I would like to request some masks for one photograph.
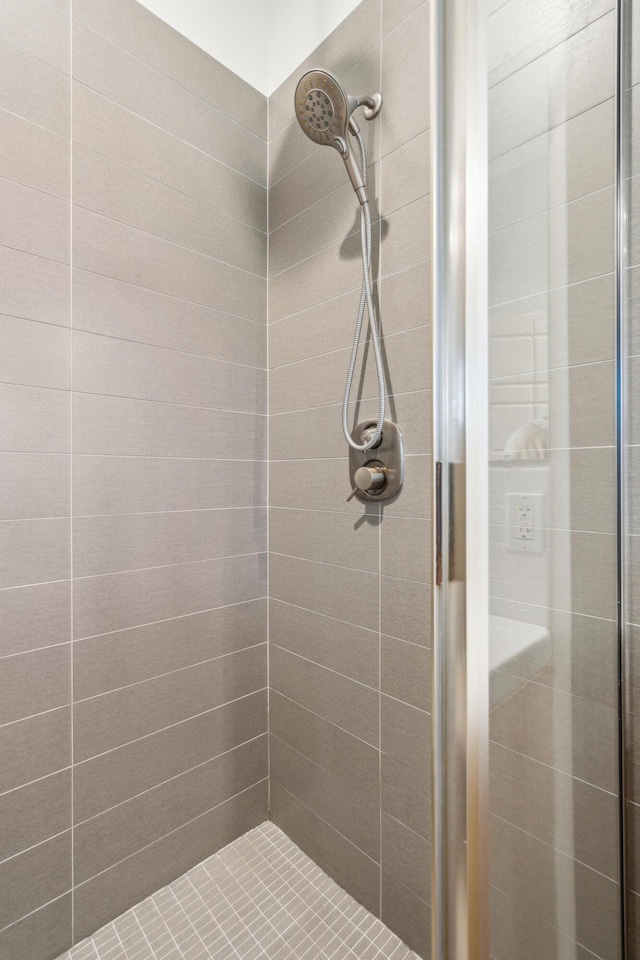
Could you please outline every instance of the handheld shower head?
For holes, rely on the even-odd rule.
[[[348,134],[349,128],[355,134],[360,131],[352,113],[359,106],[364,105],[366,119],[372,119],[377,116],[382,104],[381,94],[376,94],[371,97],[359,98],[348,96],[338,79],[326,70],[316,69],[305,74],[298,83],[295,94],[295,106],[297,119],[304,133],[316,143],[333,146],[340,152],[355,191],[361,204],[365,203],[367,198],[362,176],[350,150]]]

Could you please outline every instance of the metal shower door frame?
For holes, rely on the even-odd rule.
[[[434,562],[432,717],[433,850],[432,857],[432,960],[489,960],[488,677],[488,359],[488,219],[487,198],[488,156],[486,18],[483,0],[432,0],[431,24],[432,250],[434,516]]]

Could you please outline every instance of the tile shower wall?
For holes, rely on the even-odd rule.
[[[536,960],[541,956],[618,957],[618,841],[615,437],[614,130],[615,9],[610,0],[573,5],[560,1],[536,7],[520,0],[493,3],[490,19],[490,238],[491,584],[493,628],[514,637],[521,623],[540,638],[535,652],[497,665],[492,672],[491,740],[492,890],[491,952],[495,960]],[[539,554],[515,550],[508,496],[536,493],[536,536],[545,538]],[[527,454],[527,438],[516,430],[546,417],[541,460]]]
[[[267,817],[266,566],[266,99],[131,0],[73,0],[73,8],[62,0],[4,0],[0,12],[0,324],[2,328],[0,462],[0,755],[0,958],[48,959]]]
[[[272,819],[346,889],[424,957],[429,953],[430,849],[429,746],[430,503],[429,128],[429,3],[365,0],[270,99],[269,244],[270,494],[270,706]],[[386,101],[379,121],[362,125],[369,152],[369,175],[375,226],[375,269],[385,343],[391,411],[402,427],[408,451],[405,489],[396,503],[382,507],[345,502],[349,489],[346,445],[341,433],[340,408],[361,279],[358,205],[338,154],[313,145],[300,130],[294,117],[293,94],[298,74],[315,64],[336,71],[353,94],[382,90]],[[366,375],[354,388],[351,423],[376,414],[376,385],[370,359]]]

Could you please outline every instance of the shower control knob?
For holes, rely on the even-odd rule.
[[[386,471],[384,467],[373,465],[360,467],[355,473],[354,479],[355,486],[347,500],[348,503],[358,492],[363,492],[371,494],[378,492],[383,489],[387,482]]]

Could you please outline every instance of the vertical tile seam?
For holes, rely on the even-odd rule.
[[[269,355],[270,333],[270,171],[270,97],[266,97],[267,120],[266,161],[267,165],[266,190],[266,335],[266,497],[266,628],[267,657],[266,662],[267,717],[267,819],[271,820],[271,741],[270,737],[271,723],[270,644],[270,465],[270,359]]]
[[[74,595],[73,534],[73,0],[69,1],[69,105],[70,109],[69,142],[69,264],[70,346],[70,377],[69,384],[70,392],[69,415],[69,468],[70,560],[70,728],[70,792],[71,843],[71,944],[75,944],[75,858],[74,763]]]

